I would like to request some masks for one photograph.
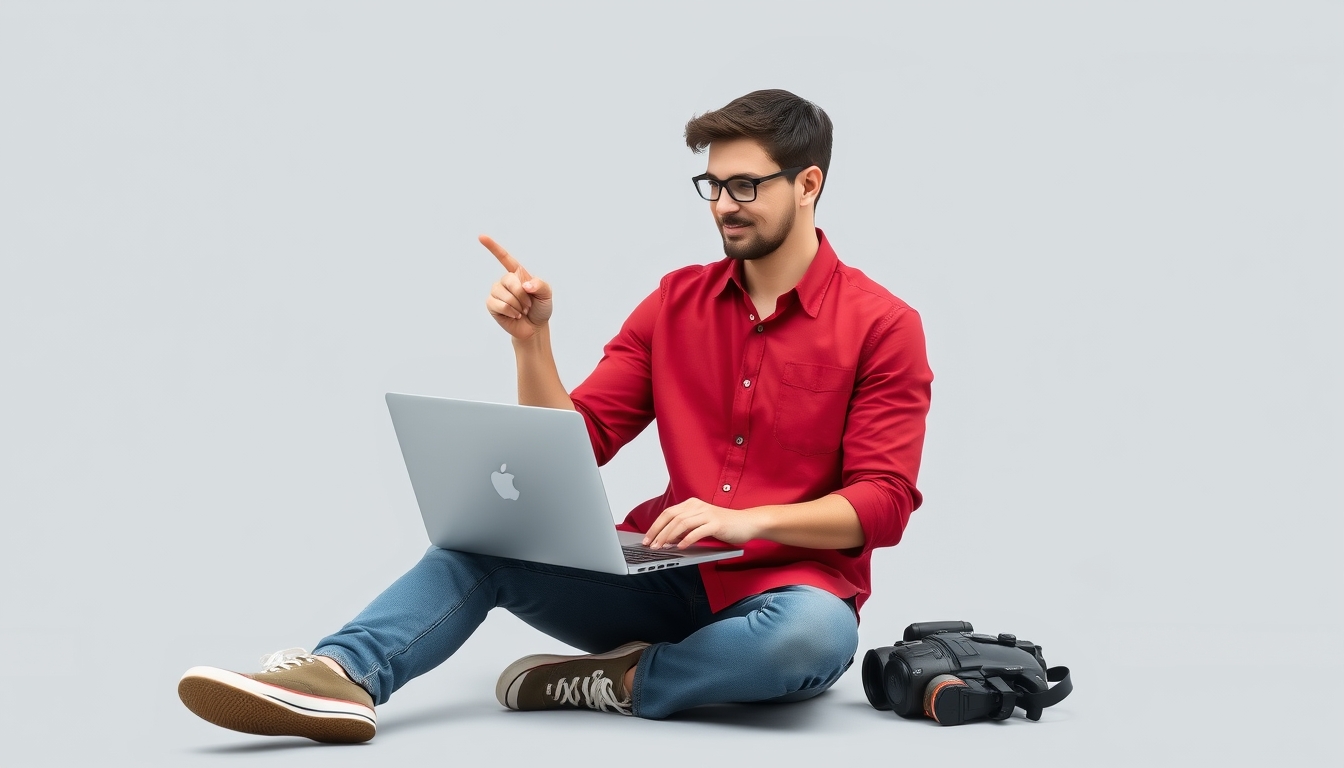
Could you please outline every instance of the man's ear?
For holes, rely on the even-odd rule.
[[[813,165],[801,172],[798,178],[802,181],[798,202],[799,206],[811,206],[815,201],[822,187],[823,179],[823,173],[818,166]]]

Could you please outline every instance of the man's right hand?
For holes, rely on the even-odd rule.
[[[548,323],[553,309],[551,287],[544,281],[534,277],[513,257],[489,236],[481,235],[479,240],[497,259],[507,272],[494,284],[486,301],[486,308],[499,325],[514,338],[521,341],[529,339]]]

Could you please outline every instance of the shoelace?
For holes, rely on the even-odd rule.
[[[603,670],[596,670],[587,678],[560,679],[555,687],[554,698],[555,702],[577,706],[582,705],[605,712],[613,710],[621,714],[630,715],[630,699],[619,700],[615,697],[613,680],[604,676]]]
[[[296,647],[261,656],[262,672],[270,672],[287,670],[293,666],[298,666],[304,663],[317,661],[316,657],[308,653],[306,649]]]

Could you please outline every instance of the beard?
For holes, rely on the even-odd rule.
[[[782,246],[792,229],[796,213],[790,208],[787,218],[772,232],[762,233],[756,224],[732,215],[726,216],[720,221],[720,231],[724,246],[725,255],[733,259],[741,261],[755,260],[769,255]],[[731,243],[721,229],[724,224],[744,224],[750,226],[750,235],[740,240]]]

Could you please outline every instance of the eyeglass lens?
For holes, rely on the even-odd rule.
[[[735,178],[722,183],[711,179],[699,179],[696,183],[700,195],[707,200],[715,200],[719,197],[721,185],[725,187],[732,198],[739,202],[749,202],[755,199],[756,191],[756,184],[749,179]]]

